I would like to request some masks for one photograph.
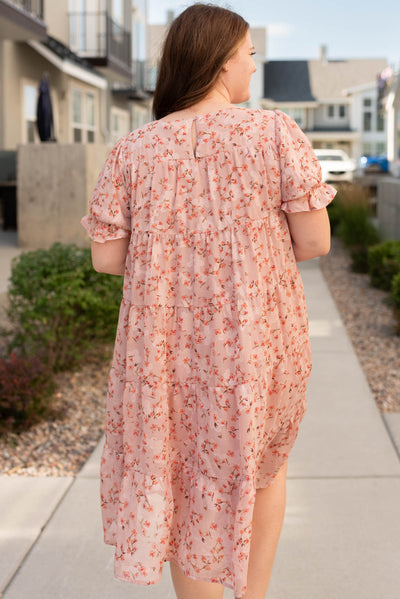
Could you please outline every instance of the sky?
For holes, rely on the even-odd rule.
[[[400,68],[400,0],[335,0],[328,2],[321,0],[277,0],[270,2],[263,0],[217,0],[210,3],[220,5],[238,12],[253,26],[266,26],[268,31],[267,58],[271,60],[286,59],[318,59],[320,45],[326,45],[328,49],[328,59],[359,58],[386,58],[390,64]],[[150,24],[166,22],[167,11],[172,10],[177,14],[194,2],[181,0],[148,0],[148,15]]]

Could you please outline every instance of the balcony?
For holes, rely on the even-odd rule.
[[[116,97],[120,97],[131,100],[140,101],[147,101],[151,99],[154,91],[154,86],[152,80],[152,72],[148,62],[146,61],[132,60],[132,74],[130,83],[126,83],[118,82],[113,85],[112,92]]]
[[[75,53],[89,61],[92,65],[102,70],[105,75],[111,79],[118,80],[121,76],[130,80],[132,75],[131,66],[131,34],[111,18],[107,12],[80,12],[78,13],[70,13],[70,47]]]
[[[0,0],[0,39],[6,39],[16,41],[37,40],[46,39],[46,25],[43,19],[43,0]]]

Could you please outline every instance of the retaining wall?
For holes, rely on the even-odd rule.
[[[101,169],[110,150],[109,146],[93,144],[65,144],[49,143],[23,145],[18,148],[17,167],[17,203],[18,243],[21,248],[36,249],[48,249],[54,242],[72,243],[82,246],[88,245],[88,237],[79,220],[87,213],[89,199]]]

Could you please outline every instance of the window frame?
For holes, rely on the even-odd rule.
[[[336,115],[335,112],[335,105],[333,104],[328,104],[326,108],[326,115],[328,119],[334,119]]]
[[[385,141],[380,141],[376,143],[376,155],[378,155],[378,156],[386,154],[387,150],[387,145]]]
[[[378,110],[377,109],[376,116],[376,131],[379,132],[384,132],[385,130],[385,119],[383,114]]]
[[[293,106],[283,107],[284,112],[293,119],[300,128],[305,128],[306,124],[306,109],[302,107]]]
[[[362,128],[363,132],[369,133],[374,131],[373,126],[373,101],[372,97],[363,97],[362,104]],[[368,127],[367,124],[367,119],[368,121]]]
[[[363,156],[369,156],[373,155],[373,147],[372,142],[368,141],[364,141],[366,142],[363,142],[362,147]]]
[[[33,119],[28,117],[26,109],[26,105],[25,88],[29,87],[35,89],[35,113],[37,108],[37,103],[39,95],[38,82],[34,80],[23,78],[21,81],[21,88],[22,100],[21,104],[22,132],[22,144],[35,143],[39,143],[40,141],[39,135],[37,129],[37,119],[35,114]],[[27,127],[28,123],[32,123],[34,132],[33,136],[33,140],[29,140],[29,132]]]
[[[347,119],[348,115],[348,106],[345,104],[326,104],[326,118],[329,120],[339,120],[341,121]]]
[[[71,100],[70,123],[70,133],[71,143],[81,143],[85,144],[90,143],[96,143],[98,135],[97,118],[98,118],[97,101],[98,97],[95,91],[86,89],[73,84],[71,87]],[[75,94],[79,94],[81,98],[80,103],[80,113],[81,121],[75,120]],[[89,122],[88,113],[88,106],[89,98],[91,98],[93,102],[93,124]],[[75,139],[75,131],[80,131],[81,137],[79,141]]]
[[[130,114],[129,110],[125,110],[114,106],[112,106],[110,111],[111,127],[111,140],[114,145],[119,139],[130,132],[131,125],[130,122]],[[114,120],[115,116],[118,119],[125,120],[126,124],[123,132],[121,126],[116,129],[114,127]]]

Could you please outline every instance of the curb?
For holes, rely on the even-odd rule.
[[[381,412],[381,416],[384,424],[399,460],[400,462],[400,412]]]

